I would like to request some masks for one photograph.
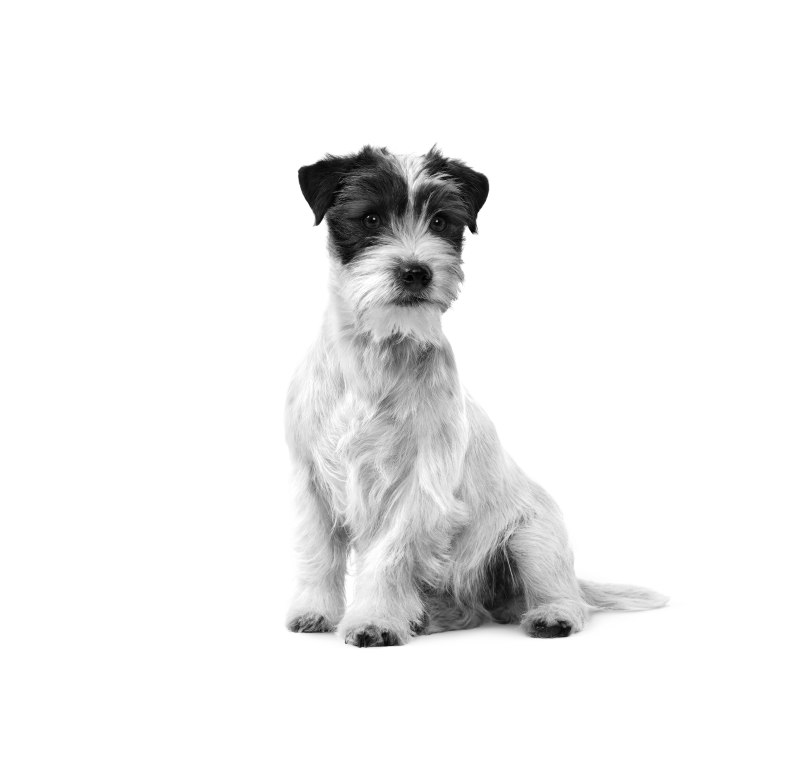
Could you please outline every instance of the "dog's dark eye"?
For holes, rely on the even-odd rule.
[[[440,215],[435,215],[432,219],[430,223],[430,227],[433,231],[440,232],[446,229],[447,225],[447,221],[444,217]]]
[[[380,227],[381,223],[381,219],[377,214],[373,213],[369,213],[362,218],[362,222],[364,226],[368,229],[372,230]]]

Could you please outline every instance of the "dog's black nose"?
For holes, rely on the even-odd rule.
[[[419,264],[413,264],[405,267],[401,273],[401,282],[404,288],[411,292],[418,292],[427,287],[431,281],[432,277],[432,273],[427,266]]]

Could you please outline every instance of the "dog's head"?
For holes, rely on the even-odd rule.
[[[426,339],[439,330],[440,316],[456,298],[463,278],[461,254],[465,227],[476,233],[476,218],[488,195],[488,179],[459,161],[447,158],[434,148],[424,155],[412,156],[393,155],[387,149],[366,147],[356,155],[330,156],[298,171],[300,187],[315,216],[315,224],[327,219],[332,266],[332,289],[358,330],[373,333],[374,337],[409,336]]]

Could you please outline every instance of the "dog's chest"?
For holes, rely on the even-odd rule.
[[[448,491],[456,485],[460,474],[465,442],[465,423],[464,408],[455,371],[443,371],[435,361],[409,361],[398,366],[383,364],[380,371],[343,368],[343,363],[332,357],[324,357],[323,366],[308,366],[298,378],[296,393],[291,405],[294,440],[301,445],[301,453],[310,461],[315,479],[329,498],[334,510],[347,521],[375,516],[390,505],[403,489],[421,480],[421,484],[437,484]],[[433,469],[432,479],[426,472]]]
[[[426,425],[418,414],[400,409],[399,400],[393,392],[378,394],[350,388],[343,393],[323,422],[312,449],[315,468],[325,488],[331,491],[337,509],[353,517],[356,506],[363,506],[369,510],[377,509],[392,490],[409,477],[425,439]]]

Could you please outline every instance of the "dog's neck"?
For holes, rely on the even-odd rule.
[[[346,307],[338,294],[332,292],[322,332],[327,343],[334,347],[348,384],[356,384],[357,389],[379,394],[406,380],[431,384],[442,369],[446,377],[456,381],[456,366],[450,344],[441,330],[440,309],[433,307],[382,308],[383,314],[371,313],[361,315]]]

